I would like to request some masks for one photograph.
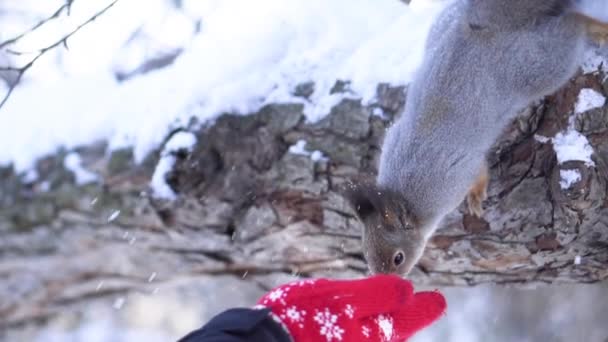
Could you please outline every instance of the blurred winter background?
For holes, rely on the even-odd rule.
[[[105,13],[63,42],[61,38],[109,4],[108,0],[74,0],[71,8],[19,40],[0,55],[0,65],[18,68],[30,62],[44,48],[59,42],[57,47],[45,52],[22,76],[21,80],[0,111],[0,164],[12,163],[19,172],[30,172],[36,158],[56,150],[58,146],[72,147],[99,139],[108,139],[111,147],[135,146],[135,160],[140,160],[165,137],[172,127],[196,117],[201,123],[227,110],[243,113],[254,111],[266,103],[303,100],[291,96],[291,89],[302,82],[315,80],[315,90],[304,104],[307,118],[312,121],[320,119],[333,104],[348,96],[372,100],[377,83],[406,84],[420,61],[426,31],[442,3],[422,0],[415,1],[408,7],[398,0],[120,0]],[[441,289],[448,296],[449,312],[440,322],[416,337],[414,341],[608,341],[608,284],[547,286],[531,288],[491,286]],[[250,306],[262,293],[259,288],[236,277],[222,276],[199,280],[201,286],[195,289],[178,279],[155,293],[134,295],[122,300],[101,300],[94,302],[84,316],[68,312],[39,329],[29,328],[0,336],[7,341],[169,341],[193,329],[227,306]],[[14,37],[52,14],[66,2],[62,0],[0,0],[0,42]],[[0,73],[0,97],[4,96],[20,76],[18,71],[5,68]],[[327,95],[337,79],[351,79],[352,93]]]

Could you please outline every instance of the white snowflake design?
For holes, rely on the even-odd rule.
[[[298,281],[293,284],[295,286],[300,286],[311,285],[315,284],[316,281],[314,280],[300,280],[302,281]]]
[[[351,304],[347,304],[345,307],[344,312],[346,316],[352,319],[354,316],[354,311],[355,311]]]
[[[317,312],[314,317],[314,321],[315,321],[321,326],[320,333],[323,336],[325,336],[327,341],[329,342],[333,340],[342,341],[342,337],[344,330],[337,324],[338,316],[330,312],[327,307],[323,312]]]
[[[269,301],[273,303],[279,301],[281,304],[286,305],[285,300],[284,300],[290,288],[288,287],[284,287],[282,288],[278,288],[269,292],[264,302],[265,304],[269,302]]]
[[[389,341],[392,339],[393,333],[393,319],[390,317],[382,315],[379,315],[377,319],[376,318],[376,323],[377,323],[383,336],[383,341]]]
[[[367,338],[369,338],[371,333],[371,329],[367,326],[363,325],[365,326],[362,326],[362,334]]]
[[[304,328],[303,321],[304,323],[304,316],[306,316],[306,311],[304,310],[299,310],[296,306],[292,306],[282,311],[280,318],[283,320],[289,320],[291,323],[296,324],[301,328]]]

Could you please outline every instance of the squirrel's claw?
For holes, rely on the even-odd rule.
[[[487,198],[487,188],[489,180],[489,176],[487,166],[484,164],[477,179],[467,195],[467,202],[468,212],[472,215],[479,217],[483,216],[484,211],[482,205],[483,201]]]

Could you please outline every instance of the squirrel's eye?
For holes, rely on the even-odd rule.
[[[405,258],[403,252],[400,251],[396,253],[393,258],[393,262],[395,266],[398,266],[402,264]]]

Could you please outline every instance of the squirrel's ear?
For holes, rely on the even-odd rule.
[[[377,212],[378,210],[374,204],[374,200],[370,196],[373,192],[368,189],[368,186],[362,185],[357,185],[350,183],[352,184],[347,185],[344,193],[345,197],[353,208],[361,220],[365,220],[367,218],[371,215]]]

